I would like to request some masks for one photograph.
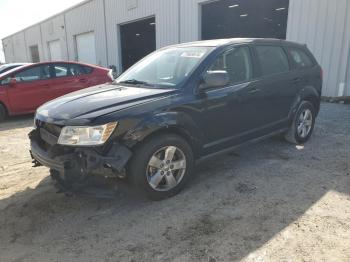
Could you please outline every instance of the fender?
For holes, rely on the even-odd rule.
[[[182,111],[170,112],[161,112],[146,118],[140,122],[123,136],[123,140],[128,147],[132,147],[136,144],[143,141],[146,138],[151,135],[161,131],[171,131],[177,133],[182,136],[191,143],[195,152],[199,152],[197,151],[203,143],[204,134],[198,127],[191,117]]]
[[[320,94],[315,87],[311,86],[307,86],[303,88],[297,93],[297,94],[293,102],[291,109],[289,113],[289,118],[291,121],[294,117],[295,113],[296,113],[301,102],[305,100],[312,102],[315,105],[317,114],[318,114],[320,107],[320,103],[321,101],[320,96],[321,98]]]

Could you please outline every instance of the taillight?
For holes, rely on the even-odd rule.
[[[111,70],[113,69],[109,70],[108,75],[110,78],[112,82],[114,79],[113,74],[113,70]]]

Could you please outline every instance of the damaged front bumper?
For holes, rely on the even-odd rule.
[[[30,144],[30,152],[33,162],[33,166],[45,166],[53,170],[56,175],[55,179],[60,180],[66,184],[72,184],[80,182],[90,175],[99,175],[107,177],[125,177],[125,167],[132,154],[129,148],[117,142],[112,142],[108,145],[103,146],[103,148],[85,147],[70,147],[57,144],[58,138],[51,134],[49,138],[47,132],[48,131],[37,128],[30,133],[29,132]]]

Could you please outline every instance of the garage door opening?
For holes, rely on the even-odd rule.
[[[289,0],[223,0],[202,4],[202,39],[205,40],[223,38],[243,37],[274,38],[285,39],[286,37],[287,22],[288,16]]]
[[[93,31],[88,33],[81,34],[75,36],[76,44],[76,59],[77,61],[91,64],[97,64],[96,61],[95,37],[94,32]]]
[[[122,67],[123,71],[124,71],[141,59],[156,49],[156,36],[155,29],[156,25],[155,21],[155,17],[153,17],[122,25],[120,25],[121,49],[122,63]]]

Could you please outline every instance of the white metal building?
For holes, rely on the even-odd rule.
[[[313,52],[324,69],[325,83],[323,95],[331,97],[344,96],[350,96],[350,0],[188,0],[87,0],[67,10],[3,39],[3,44],[6,62],[28,62],[62,60],[74,60],[106,66],[115,65],[119,71],[124,70],[136,61],[153,50],[167,45],[204,39],[235,37],[275,37],[305,43]]]

